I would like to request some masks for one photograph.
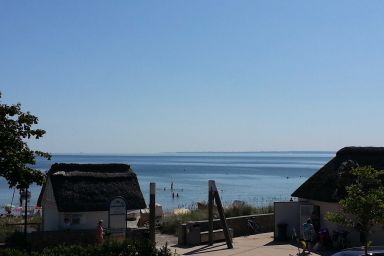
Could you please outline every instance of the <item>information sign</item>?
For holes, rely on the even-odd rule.
[[[115,197],[110,201],[109,212],[109,216],[108,227],[112,236],[124,236],[125,238],[127,223],[127,207],[125,199],[122,197]]]

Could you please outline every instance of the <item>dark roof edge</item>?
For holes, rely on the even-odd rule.
[[[48,172],[48,174],[52,174],[54,173],[63,171],[64,172],[72,172],[76,171],[81,172],[90,172],[94,173],[101,172],[118,173],[122,173],[132,171],[130,165],[120,163],[116,164],[117,163],[99,164],[88,164],[66,163],[54,163],[50,168]]]
[[[338,151],[337,150],[336,156],[340,156],[358,154],[384,154],[384,147],[375,147],[371,146],[367,147],[355,146],[349,146],[343,148]]]

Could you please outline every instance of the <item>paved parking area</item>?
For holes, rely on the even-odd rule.
[[[204,245],[186,248],[180,247],[178,245],[169,243],[169,247],[173,253],[176,249],[176,252],[181,255],[223,256],[237,255],[252,256],[296,256],[298,250],[296,246],[289,244],[285,244],[277,243],[273,241],[273,233],[266,233],[249,236],[239,237],[233,238],[233,249],[227,249],[227,246],[225,242],[216,243],[212,246]],[[307,255],[313,256],[320,255],[324,256],[330,254],[324,253],[320,254],[312,253]]]

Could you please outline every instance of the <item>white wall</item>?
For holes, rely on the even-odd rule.
[[[59,212],[57,206],[53,190],[52,184],[50,178],[48,178],[42,198],[42,213],[43,231],[48,231],[63,230],[67,228],[64,224],[64,219],[68,218],[71,220],[79,219],[79,223],[71,223],[69,228],[75,230],[79,230],[96,229],[97,226],[100,219],[104,220],[103,226],[108,228],[108,211],[79,212]]]
[[[52,185],[50,178],[48,178],[46,184],[44,192],[43,190],[42,203],[42,214],[43,230],[45,231],[58,230],[59,220],[59,214],[54,195]]]
[[[47,183],[45,187],[45,191],[43,192],[42,203],[43,231],[51,231],[65,229],[64,224],[64,218],[70,216],[80,216],[80,224],[73,224],[69,227],[74,230],[85,229],[96,229],[99,220],[102,219],[104,220],[104,227],[108,227],[108,211],[84,212],[59,212],[57,206],[50,178],[48,178]]]
[[[60,212],[59,215],[59,228],[61,229],[65,229],[64,222],[64,220],[67,216],[70,220],[74,218],[80,218],[80,223],[71,223],[70,228],[70,229],[75,230],[79,230],[96,229],[97,226],[100,219],[104,221],[103,225],[104,227],[108,227],[108,211],[96,211],[92,212]]]
[[[351,246],[360,246],[360,240],[358,232],[351,228],[346,228],[339,224],[333,223],[325,220],[325,216],[327,212],[340,212],[341,210],[339,204],[335,203],[330,203],[313,200],[308,200],[300,199],[300,201],[305,201],[310,203],[316,205],[320,206],[320,222],[321,228],[328,228],[331,236],[333,230],[337,231],[346,230],[350,232],[347,239],[351,242]],[[370,235],[369,240],[373,242],[372,246],[373,245],[384,245],[384,229],[382,225],[377,225],[372,229],[372,233]]]
[[[299,202],[292,202],[288,201],[290,202],[274,202],[274,237],[277,238],[278,234],[278,224],[287,224],[287,235],[291,235],[293,231],[293,229],[295,229],[297,233],[298,236],[299,234],[300,227],[299,218]]]

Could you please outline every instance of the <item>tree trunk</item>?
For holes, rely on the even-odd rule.
[[[364,245],[364,249],[365,253],[366,256],[368,255],[368,241],[366,241]]]
[[[28,188],[26,188],[25,191],[25,208],[24,215],[25,213],[24,220],[24,240],[25,248],[27,251],[27,214],[28,198]]]

